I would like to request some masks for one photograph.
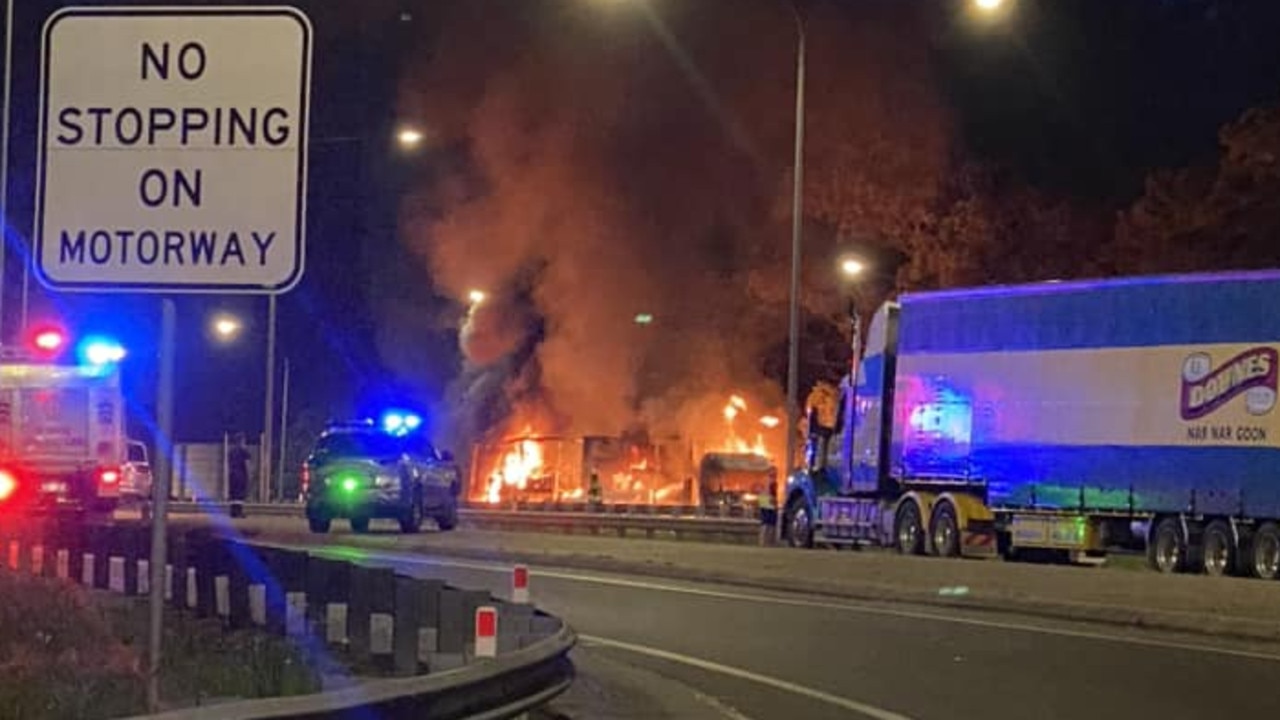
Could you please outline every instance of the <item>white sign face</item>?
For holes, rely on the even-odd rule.
[[[76,8],[60,10],[45,22],[42,55],[40,159],[37,186],[36,246],[39,275],[45,284],[58,290],[273,293],[286,291],[300,279],[303,267],[307,126],[312,30],[306,17],[294,8]]]

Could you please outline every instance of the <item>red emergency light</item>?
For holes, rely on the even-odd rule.
[[[114,469],[102,469],[99,474],[99,481],[105,485],[114,485],[120,481],[121,475],[119,471]]]
[[[4,502],[15,494],[18,488],[18,482],[16,476],[11,472],[7,470],[0,470],[0,502]]]
[[[28,336],[28,342],[31,351],[39,355],[49,357],[59,354],[65,347],[67,343],[67,334],[60,328],[52,326],[41,326],[33,329]]]

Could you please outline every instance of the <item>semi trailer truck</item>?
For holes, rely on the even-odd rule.
[[[1280,421],[1276,407],[1280,333],[1280,270],[1065,282],[908,294],[879,308],[868,327],[864,353],[855,329],[853,363],[843,383],[833,428],[811,419],[805,464],[789,476],[783,501],[782,536],[794,546],[867,544],[889,546],[901,553],[946,556],[1005,556],[1048,554],[1077,561],[1100,561],[1113,546],[1145,546],[1149,562],[1159,571],[1244,574],[1271,579],[1280,576]]]

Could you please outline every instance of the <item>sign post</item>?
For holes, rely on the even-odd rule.
[[[39,143],[36,191],[35,260],[39,279],[53,290],[107,292],[275,294],[286,292],[300,280],[304,265],[306,166],[312,31],[306,15],[290,7],[68,7],[55,12],[45,21],[42,38]],[[165,582],[167,501],[171,482],[174,361],[177,318],[173,298],[163,300],[157,397],[157,452],[150,574],[149,702],[157,709]]]

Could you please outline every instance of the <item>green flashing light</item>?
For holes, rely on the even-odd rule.
[[[350,476],[344,476],[339,479],[339,483],[340,487],[344,492],[351,493],[357,490],[359,486],[359,481],[357,478]]]
[[[635,316],[634,321],[636,324],[645,325],[653,323],[653,315],[649,313],[640,313]]]

